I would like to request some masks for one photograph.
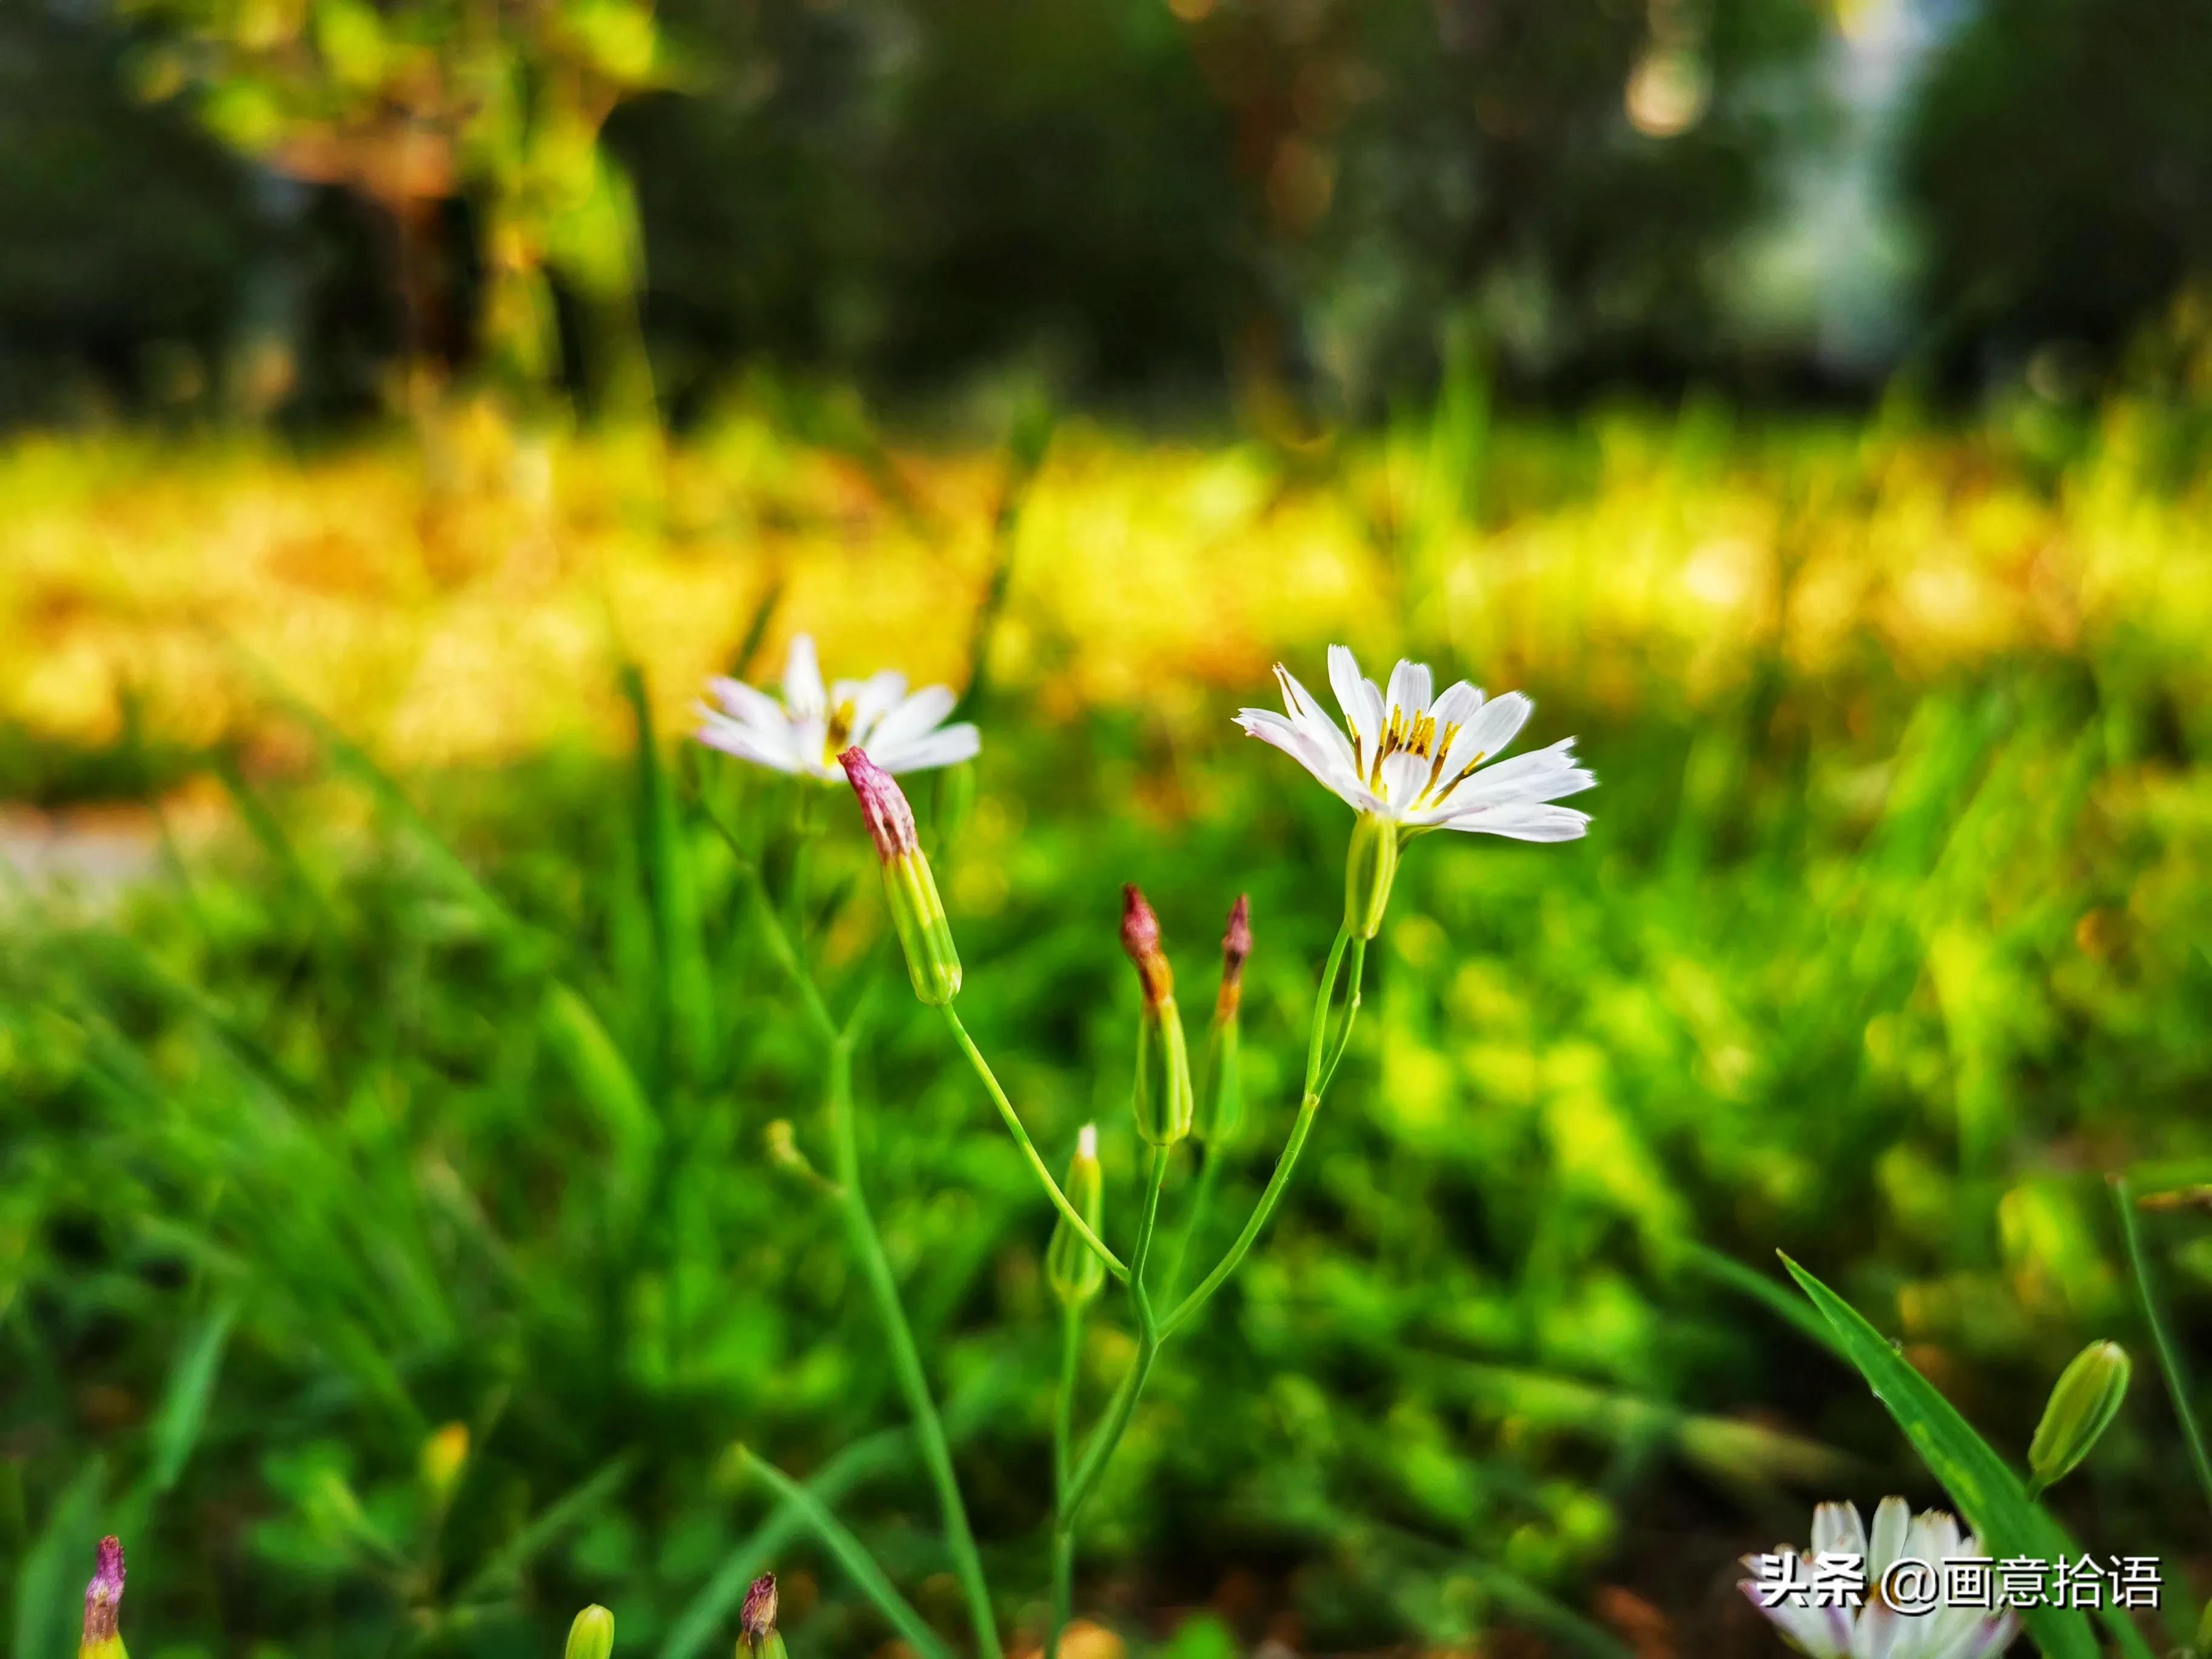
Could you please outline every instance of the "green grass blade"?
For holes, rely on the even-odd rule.
[[[99,1538],[104,1465],[94,1456],[60,1493],[35,1541],[25,1553],[16,1573],[14,1626],[14,1652],[21,1659],[65,1655],[75,1648],[80,1628],[78,1615],[84,1582],[89,1577]]]
[[[2174,1343],[2144,1248],[2130,1181],[2124,1176],[2112,1178],[2112,1187],[2126,1252],[2171,1402],[2181,1427],[2200,1486],[2212,1504],[2212,1457],[2209,1457],[2204,1437],[2191,1401],[2191,1386],[2179,1349]]]
[[[634,1454],[623,1452],[542,1511],[495,1553],[464,1584],[453,1599],[457,1606],[479,1601],[490,1589],[511,1582],[565,1529],[583,1520],[613,1496],[628,1478],[635,1460]]]
[[[670,778],[660,755],[642,671],[632,663],[621,671],[622,689],[633,713],[639,793],[639,812],[647,880],[653,902],[663,994],[673,1047],[685,1074],[696,1080],[708,1076],[714,1062],[716,1032],[714,999],[706,951],[695,870]]]
[[[1676,1261],[1718,1284],[1762,1304],[1809,1340],[1844,1358],[1848,1352],[1827,1322],[1771,1279],[1731,1257],[1691,1240],[1679,1243],[1674,1256]]]
[[[236,1305],[226,1304],[207,1316],[181,1349],[162,1402],[151,1427],[151,1483],[155,1492],[166,1493],[175,1486],[202,1432],[237,1312]]]
[[[1834,1331],[1842,1348],[1954,1502],[1986,1552],[1995,1556],[2030,1556],[2046,1560],[2078,1559],[2080,1553],[2058,1522],[2029,1498],[2021,1480],[1931,1383],[1902,1358],[1871,1323],[1828,1287],[1784,1255],[1784,1264]],[[2039,1607],[2021,1609],[2021,1622],[2047,1659],[2097,1659],[2099,1644],[2087,1619],[2080,1609]],[[2138,1659],[2149,1659],[2149,1647],[2120,1610],[2106,1608],[2104,1620],[2123,1651]]]
[[[950,1649],[898,1591],[862,1544],[811,1491],[756,1454],[747,1452],[747,1463],[782,1500],[802,1517],[860,1589],[923,1659],[954,1659]]]

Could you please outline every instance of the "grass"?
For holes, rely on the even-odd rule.
[[[1317,682],[1321,641],[1412,639],[1537,697],[1534,741],[1575,732],[1601,780],[1592,837],[1565,848],[1431,837],[1411,850],[1344,1068],[1268,1243],[1164,1359],[1086,1514],[1077,1606],[1133,1642],[1212,1640],[1191,1608],[1309,1649],[1449,1648],[1502,1626],[1552,1650],[1611,1655],[1665,1638],[1769,1651],[1729,1588],[1735,1554],[1799,1533],[1814,1497],[1936,1496],[1868,1398],[1805,1335],[1700,1265],[1714,1252],[1778,1282],[1778,1246],[1848,1294],[2000,1448],[2023,1446],[2051,1376],[2088,1336],[2136,1337],[2103,1173],[2203,1158],[2212,1049],[2212,782],[2204,758],[2205,500],[2154,477],[2155,412],[2117,406],[2057,452],[2033,429],[1739,428],[1709,410],[1491,433],[1474,501],[1440,512],[1428,444],[1405,436],[1322,453],[1158,447],[1063,429],[1016,520],[980,765],[918,793],[969,975],[959,1007],[1056,1165],[1088,1117],[1103,1128],[1109,1242],[1127,1247],[1140,1168],[1127,1103],[1136,994],[1113,944],[1119,883],[1143,882],[1194,988],[1234,894],[1253,894],[1245,1054],[1249,1128],[1216,1211],[1225,1244],[1289,1126],[1308,1005],[1340,904],[1344,811],[1225,723],[1279,653]],[[1015,1647],[1042,1632],[1057,1321],[1040,1272],[1051,1215],[942,1027],[908,1000],[848,802],[751,777],[672,738],[699,677],[764,632],[758,674],[803,624],[838,665],[961,678],[973,608],[992,585],[1001,467],[993,457],[902,455],[906,504],[743,422],[692,449],[570,450],[539,509],[463,482],[430,497],[399,454],[19,445],[0,472],[21,555],[0,581],[19,793],[57,801],[131,771],[162,790],[177,873],[100,902],[21,897],[0,944],[0,1534],[19,1652],[59,1650],[100,1530],[134,1542],[126,1634],[147,1655],[547,1651],[585,1600],[614,1607],[623,1650],[689,1659],[728,1641],[745,1580],[775,1565],[799,1653],[872,1649],[892,1634],[842,1567],[781,1518],[763,1459],[830,1504],[944,1641],[961,1641],[962,1596],[834,1201],[819,1056],[753,916],[728,824],[842,1010],[880,981],[854,1075],[860,1158]],[[2054,1501],[2075,1533],[2195,1570],[2196,1495],[2148,1395]],[[2212,1257],[2166,1215],[2145,1218],[2185,1345]],[[1136,1341],[1111,1297],[1079,1356],[1088,1413],[1101,1407]]]

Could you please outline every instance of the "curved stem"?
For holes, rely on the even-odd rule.
[[[1136,1402],[1157,1355],[1162,1334],[1143,1282],[1143,1273],[1149,1260],[1169,1158],[1168,1148],[1154,1147],[1152,1152],[1140,1227],[1133,1253],[1129,1287],[1139,1324],[1139,1350],[1115,1395],[1104,1419],[1095,1430],[1057,1510],[1057,1525],[1071,1534],[1081,1507],[1094,1489],[1132,1417]]]
[[[951,1002],[942,1006],[942,1012],[957,1042],[980,1076],[1007,1127],[1060,1216],[1117,1279],[1127,1282],[1131,1279],[1131,1269],[1105,1244],[1070,1202],[1034,1146],[1017,1111],[959,1018]]]
[[[953,1659],[951,1650],[904,1599],[864,1547],[813,1492],[757,1455],[748,1451],[745,1461],[790,1509],[799,1515],[823,1541],[862,1590],[923,1659]]]
[[[1237,1269],[1280,1203],[1312,1127],[1324,1091],[1348,1045],[1352,1022],[1359,1008],[1365,941],[1353,941],[1340,930],[1317,993],[1310,1040],[1306,1085],[1292,1128],[1266,1188],[1234,1243],[1207,1277],[1167,1316],[1161,1327],[1162,1336],[1170,1335],[1187,1322]],[[1328,1012],[1347,944],[1352,945],[1352,978],[1345,1022],[1334,1057],[1324,1069],[1322,1058]]]
[[[1227,1158],[1225,1148],[1209,1140],[1201,1146],[1200,1170],[1195,1188],[1164,1289],[1164,1298],[1171,1302],[1179,1292],[1192,1248],[1201,1242]]]
[[[921,1359],[899,1298],[896,1280],[861,1189],[852,1098],[852,1038],[842,1033],[830,1042],[828,1095],[840,1198],[850,1243],[867,1280],[884,1330],[894,1369],[913,1418],[924,1462],[938,1492],[951,1555],[965,1594],[980,1652],[985,1659],[999,1659],[1001,1653],[989,1589],[952,1465],[950,1448],[929,1389]]]
[[[1045,1647],[1045,1659],[1057,1659],[1062,1633],[1073,1617],[1073,1528],[1060,1522],[1060,1511],[1071,1474],[1075,1392],[1079,1378],[1084,1304],[1077,1301],[1063,1309],[1060,1374],[1054,1429],[1054,1517],[1051,1534],[1052,1577],[1051,1622]]]

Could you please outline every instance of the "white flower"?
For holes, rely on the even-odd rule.
[[[884,773],[899,774],[950,765],[975,757],[981,744],[974,724],[941,725],[957,702],[952,690],[939,684],[908,694],[903,675],[886,670],[865,681],[838,680],[825,690],[811,637],[802,634],[793,640],[781,685],[781,701],[730,678],[713,678],[708,686],[719,708],[699,704],[699,741],[774,769],[842,786],[848,779],[836,757],[848,749],[859,748]]]
[[[1870,1537],[1854,1504],[1830,1502],[1815,1508],[1809,1557],[1853,1557],[1864,1566],[1860,1607],[1809,1605],[1818,1574],[1799,1552],[1784,1546],[1770,1557],[1746,1556],[1742,1563],[1753,1576],[1738,1586],[1770,1618],[1790,1644],[1813,1659],[1995,1659],[2019,1634],[2017,1614],[1988,1607],[1950,1604],[1942,1598],[1943,1561],[1982,1557],[1973,1534],[1964,1534],[1951,1513],[1932,1510],[1913,1517],[1904,1498],[1892,1496],[1878,1505]],[[1920,1611],[1904,1611],[1880,1593],[1892,1564],[1908,1559],[1926,1564],[1933,1576],[1917,1576],[1911,1592]],[[1778,1584],[1796,1587],[1796,1597],[1777,1594]]]
[[[1584,835],[1589,815],[1548,803],[1594,786],[1595,777],[1576,763],[1571,738],[1498,764],[1483,765],[1511,743],[1534,708],[1528,697],[1515,691],[1486,701],[1483,691],[1462,680],[1431,700],[1431,674],[1427,665],[1401,659],[1391,675],[1387,693],[1361,675],[1351,650],[1333,645],[1328,652],[1329,676],[1350,732],[1349,738],[1285,666],[1275,669],[1288,714],[1248,708],[1235,718],[1243,731],[1285,750],[1357,811],[1398,826],[1402,835],[1441,829],[1489,833],[1531,842],[1565,842]]]

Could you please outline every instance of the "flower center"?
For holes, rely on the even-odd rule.
[[[850,738],[856,714],[855,703],[849,700],[838,704],[830,711],[824,742],[824,764],[835,766],[839,755],[851,744]]]

